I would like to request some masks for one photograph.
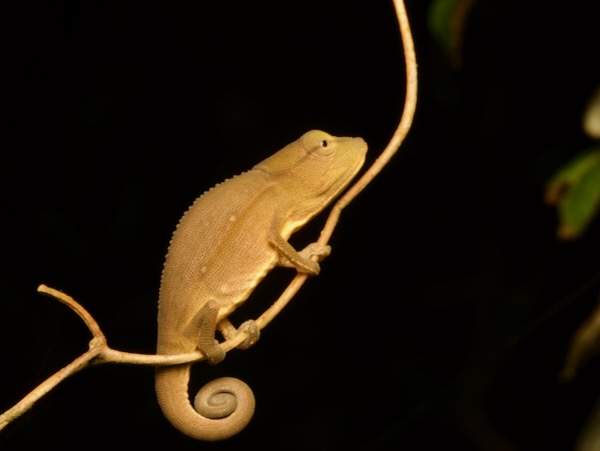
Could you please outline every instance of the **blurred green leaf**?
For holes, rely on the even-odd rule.
[[[428,24],[429,30],[444,50],[455,67],[460,66],[462,62],[462,43],[468,17],[477,0],[434,0],[430,5],[428,17]]]
[[[546,188],[546,202],[553,205],[557,205],[560,223],[558,229],[558,237],[565,240],[577,238],[585,231],[600,207],[600,148],[595,148],[578,156],[561,168],[548,184]]]
[[[451,28],[452,15],[456,5],[456,0],[434,0],[430,6],[429,10],[428,21],[429,30],[446,52],[450,55],[454,52],[455,44],[452,37]]]

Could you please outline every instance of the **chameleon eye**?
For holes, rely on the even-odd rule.
[[[325,157],[332,155],[335,151],[335,138],[325,132],[318,130],[313,130],[304,134],[301,138],[301,144],[303,149],[308,153],[314,152],[318,155]]]

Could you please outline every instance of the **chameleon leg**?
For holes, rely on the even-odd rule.
[[[218,303],[213,300],[208,302],[203,306],[198,314],[197,318],[199,326],[198,329],[198,348],[204,355],[209,363],[215,365],[224,359],[226,354],[224,350],[219,346],[218,342],[215,338],[214,333],[216,329],[216,323],[219,310]]]
[[[279,260],[277,264],[284,267],[290,267],[294,268],[299,272],[311,275],[318,275],[320,271],[319,261],[321,261],[330,254],[331,250],[330,246],[317,243],[312,243],[307,246],[301,251],[297,251],[286,241],[279,234],[271,233],[269,237],[270,244],[275,247],[279,254]],[[317,256],[317,261],[311,261],[313,256]]]

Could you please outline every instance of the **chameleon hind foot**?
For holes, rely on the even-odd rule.
[[[230,340],[235,338],[241,333],[245,333],[249,336],[236,347],[239,349],[247,349],[254,345],[258,340],[260,336],[260,330],[254,320],[248,320],[243,323],[237,328],[226,318],[219,323],[219,329],[221,333],[226,340]]]

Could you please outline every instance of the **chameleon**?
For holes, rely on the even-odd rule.
[[[239,347],[247,348],[256,342],[260,332],[252,319],[235,328],[227,317],[248,298],[255,287],[274,266],[290,267],[301,273],[316,275],[320,272],[319,262],[330,253],[330,246],[313,243],[298,252],[288,241],[291,235],[327,206],[352,181],[364,162],[368,146],[362,138],[338,137],[313,129],[247,171],[217,185],[200,196],[182,217],[171,239],[163,270],[159,295],[157,353],[162,354],[178,354],[200,350],[211,365],[219,362],[226,356],[216,338],[217,330],[226,340],[243,331],[249,336]],[[239,379],[229,377],[212,380],[199,391],[192,406],[188,394],[191,363],[156,368],[155,385],[158,402],[164,415],[181,432],[197,440],[214,441],[229,438],[244,429],[253,416],[255,401],[251,389]]]

